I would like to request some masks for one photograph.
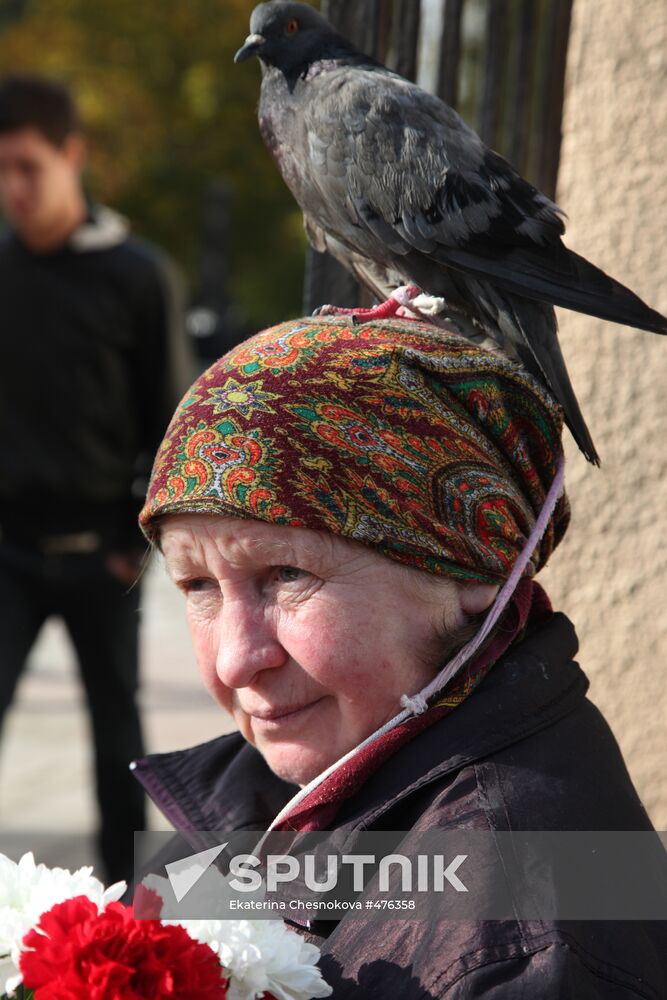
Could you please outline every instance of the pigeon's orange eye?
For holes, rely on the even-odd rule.
[[[287,24],[286,28],[287,32],[291,34],[295,33],[299,31],[299,22],[295,19],[291,19]]]

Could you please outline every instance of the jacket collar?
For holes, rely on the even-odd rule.
[[[585,696],[589,682],[572,658],[579,648],[574,628],[563,614],[555,614],[548,623],[508,651],[477,690],[453,712],[403,746],[366,782],[363,795],[346,802],[336,823],[367,829],[401,801],[440,778],[500,750],[548,726],[571,712]],[[259,753],[235,732],[187,750],[149,756],[133,765],[137,778],[177,830],[264,830],[299,788],[274,776]]]
[[[77,253],[84,253],[111,249],[125,242],[129,235],[129,225],[126,219],[108,206],[90,203],[87,219],[69,237],[68,246]]]

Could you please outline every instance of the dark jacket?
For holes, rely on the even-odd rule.
[[[3,332],[0,342],[0,438],[4,444],[0,461],[0,524],[4,537],[27,535],[36,531],[45,535],[124,525],[125,534],[139,543],[136,515],[142,496],[133,495],[133,481],[150,470],[150,464],[177,403],[191,379],[179,294],[170,263],[156,248],[130,235],[123,219],[105,207],[91,206],[89,218],[60,249],[46,253],[32,253],[11,229],[0,235],[0,297],[3,313]]]
[[[470,829],[511,830],[652,830],[651,825],[633,787],[617,745],[605,721],[585,695],[589,683],[573,658],[578,646],[572,625],[559,613],[548,624],[509,651],[462,706],[399,749],[342,808],[334,826],[351,830]],[[362,921],[348,917],[335,924],[320,921],[302,932],[322,948],[321,967],[337,998],[427,998],[515,1000],[613,998],[663,1000],[667,997],[667,940],[664,923],[603,921],[562,923],[513,920],[477,922]],[[259,754],[236,733],[186,751],[150,757],[137,765],[137,776],[178,831],[264,829],[296,789],[272,774]]]

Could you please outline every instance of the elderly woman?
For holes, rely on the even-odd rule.
[[[652,830],[609,729],[586,696],[587,680],[573,658],[578,648],[574,629],[533,579],[564,535],[570,514],[562,488],[561,412],[544,390],[515,364],[417,322],[369,323],[311,319],[291,322],[260,334],[232,351],[200,377],[175,414],[159,452],[141,521],[147,536],[161,547],[172,580],[185,596],[188,621],[205,686],[238,725],[238,732],[187,751],[151,757],[137,764],[136,774],[177,830]],[[303,932],[323,948],[322,968],[337,997],[650,997],[667,996],[664,965],[648,924],[499,921],[363,922],[347,917],[337,922],[316,922]]]

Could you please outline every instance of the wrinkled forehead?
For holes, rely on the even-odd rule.
[[[202,513],[164,515],[157,523],[159,546],[170,568],[192,560],[221,559],[233,566],[252,564],[289,564],[295,561],[311,564],[329,563],[349,556],[350,552],[359,549],[366,551],[364,546],[339,538],[328,532],[274,524],[258,520],[235,518]]]

